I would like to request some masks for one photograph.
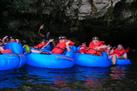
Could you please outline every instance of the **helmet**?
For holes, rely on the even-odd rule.
[[[59,36],[59,39],[66,39],[66,36]]]
[[[93,40],[98,40],[100,39],[96,36],[91,39]]]

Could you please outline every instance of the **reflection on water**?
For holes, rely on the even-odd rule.
[[[41,83],[52,84],[62,83],[62,84],[64,83],[65,85],[65,81],[67,83],[71,83],[75,82],[75,75],[74,77],[75,70],[72,69],[74,68],[70,69],[47,69],[41,68],[27,67],[26,69],[29,76],[29,78],[27,78],[32,80],[27,81],[33,84],[37,84]],[[33,79],[34,78],[36,79]]]
[[[108,78],[109,78],[109,75],[108,75],[110,71],[109,68],[96,68],[82,67],[76,67],[77,73],[76,71],[76,75],[75,73],[77,81],[81,81],[84,82],[84,86],[91,88],[101,88],[102,86],[102,81],[103,81]]]
[[[114,80],[118,80],[126,78],[126,74],[128,71],[129,66],[114,66],[116,67],[111,67],[111,73],[109,74],[112,79]]]
[[[22,78],[26,77],[25,76],[25,71],[21,69],[19,70],[12,70],[4,71],[0,71],[0,88],[15,88],[21,86],[23,82]]]
[[[117,84],[112,81],[116,81],[116,82],[121,80],[121,82],[123,85],[122,80],[127,79],[133,75],[136,72],[132,73],[132,69],[129,68],[131,67],[125,66],[115,66],[108,68],[99,68],[81,67],[79,66],[71,68],[72,69],[48,69],[38,68],[26,66],[27,67],[22,68],[22,69],[6,71],[0,71],[0,88],[22,88],[25,84],[30,85],[31,88],[36,88],[37,85],[39,85],[43,84],[44,86],[48,86],[56,88],[63,88],[67,87],[79,90],[83,88],[85,89],[86,88],[99,90],[99,91],[108,87],[108,85],[110,89],[113,86],[109,86],[109,84]],[[129,79],[126,83],[130,82]],[[36,85],[35,87],[32,85]],[[116,90],[111,90],[114,91]]]

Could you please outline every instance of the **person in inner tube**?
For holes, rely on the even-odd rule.
[[[52,53],[55,54],[63,54],[67,48],[67,52],[68,51],[72,50],[69,48],[74,45],[74,42],[66,38],[66,36],[60,36],[59,39],[59,41],[55,47],[53,48]]]
[[[89,45],[87,52],[87,54],[91,54],[100,56],[101,55],[103,51],[106,51],[104,50],[108,47],[107,46],[104,41],[100,41],[98,37],[97,38],[96,36],[92,38],[92,40]]]

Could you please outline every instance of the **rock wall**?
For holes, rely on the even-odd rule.
[[[70,36],[70,34],[76,38],[77,36],[79,40],[82,36],[83,41],[87,39],[90,39],[90,37],[96,35],[100,35],[104,37],[104,38],[108,38],[111,34],[115,39],[115,35],[119,33],[124,34],[126,34],[123,36],[127,36],[130,32],[132,34],[130,35],[137,33],[136,31],[137,27],[136,28],[137,20],[137,0],[1,0],[0,3],[0,21],[1,19],[0,29],[2,36],[6,34],[13,35],[19,37],[23,39],[29,40],[33,42],[40,39],[38,33],[38,29],[41,24],[45,24],[44,31],[41,33],[46,34],[47,30],[51,32],[53,36],[57,36],[65,34],[66,35]],[[125,31],[123,32],[121,33],[121,31]],[[92,34],[94,35],[89,35]]]

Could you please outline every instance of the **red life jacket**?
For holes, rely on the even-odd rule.
[[[80,48],[79,52],[82,53],[87,53],[87,47],[85,46],[80,46]]]
[[[59,43],[53,48],[52,53],[57,54],[61,54],[65,51],[66,47],[66,42],[61,42],[63,43]],[[74,45],[74,42],[70,41],[69,45],[71,46]]]
[[[100,46],[104,45],[104,41],[100,41],[96,43],[94,43],[91,41],[89,45],[89,50],[88,48],[87,54],[90,54],[101,55],[101,51],[103,50],[95,50],[95,48]]]
[[[42,43],[37,44],[39,45],[34,46],[34,48],[39,48],[39,49],[43,47],[48,43],[46,42]]]
[[[7,49],[0,52],[3,54],[10,53],[11,53],[13,52],[9,49]]]
[[[69,46],[73,46],[74,44],[74,42],[69,40],[70,41]]]
[[[120,58],[125,52],[126,54],[126,50],[122,49],[123,50],[115,49],[113,53],[111,54],[114,55],[115,54],[119,56]]]

